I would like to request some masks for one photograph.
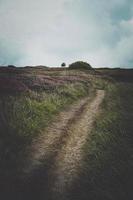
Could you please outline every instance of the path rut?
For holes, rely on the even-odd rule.
[[[35,170],[40,167],[41,163],[50,159],[56,155],[59,150],[59,147],[62,146],[63,142],[67,136],[68,134],[67,132],[69,127],[77,118],[84,109],[85,105],[90,101],[90,97],[86,97],[71,106],[70,106],[63,111],[62,110],[52,123],[45,131],[45,133],[40,134],[39,138],[36,138],[32,143],[31,147],[29,148],[29,152],[30,152],[26,163],[24,169],[23,169],[26,174],[29,175]]]
[[[62,147],[61,151],[59,153],[56,158],[53,166],[50,171],[52,183],[51,184],[52,193],[54,194],[54,198],[52,199],[67,199],[67,192],[71,186],[71,185],[76,178],[77,178],[81,168],[82,168],[82,160],[84,153],[82,148],[86,142],[89,133],[91,132],[95,118],[98,113],[100,104],[101,104],[105,94],[103,90],[98,90],[95,98],[92,102],[87,104],[85,109],[84,110],[81,114],[79,119],[74,123],[71,126],[68,131],[68,137],[66,142]]]
[[[97,90],[96,95],[92,101],[90,101],[90,98],[84,98],[74,105],[67,110],[61,112],[56,119],[47,130],[44,135],[42,134],[39,139],[34,141],[31,148],[31,153],[30,158],[24,170],[25,174],[29,176],[34,176],[34,170],[41,168],[42,162],[43,164],[51,160],[50,164],[47,168],[48,170],[47,175],[48,173],[48,187],[51,197],[46,199],[63,199],[61,200],[67,199],[67,192],[71,186],[73,182],[78,176],[79,172],[82,167],[82,160],[84,153],[82,148],[86,142],[89,133],[91,132],[95,118],[99,111],[100,105],[104,97],[105,93],[103,90]]]

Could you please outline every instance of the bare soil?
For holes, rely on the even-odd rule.
[[[105,93],[103,90],[97,90],[96,95],[93,100],[89,97],[83,99],[74,105],[71,106],[67,109],[59,114],[51,125],[39,138],[35,140],[30,148],[30,155],[28,161],[25,166],[24,171],[25,176],[31,180],[35,173],[35,172],[40,170],[39,176],[39,180],[44,177],[44,173],[47,173],[47,177],[44,178],[48,181],[41,181],[41,188],[43,184],[48,184],[43,186],[43,188],[47,187],[47,191],[50,196],[46,199],[67,199],[67,192],[71,186],[73,182],[78,176],[82,167],[82,160],[84,155],[83,148],[84,144],[85,144],[89,134],[91,132],[96,116],[99,112],[100,106],[104,97]],[[43,166],[45,166],[45,170],[42,170]]]
[[[91,132],[96,115],[98,114],[99,108],[104,96],[104,91],[100,90],[98,90],[95,99],[90,103],[86,104],[85,108],[82,113],[81,113],[79,118],[72,124],[71,125],[68,130],[68,136],[66,141],[62,148],[56,157],[54,164],[51,169],[51,173],[54,178],[53,180],[51,177],[52,183],[51,187],[53,191],[52,192],[54,195],[54,199],[67,199],[67,192],[71,186],[71,185],[76,178],[78,178],[78,176],[82,167],[82,160],[84,153],[82,148],[86,142],[89,133]]]

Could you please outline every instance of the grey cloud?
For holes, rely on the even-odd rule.
[[[58,0],[57,1],[51,0],[22,0],[24,1],[18,0],[0,0],[0,32],[1,30],[0,39],[0,63],[8,63],[19,65],[40,64],[56,66],[59,65],[63,61],[69,63],[79,59],[90,61],[95,66],[113,66],[120,67],[118,66],[132,67],[132,63],[133,39],[132,35],[133,31],[133,2],[130,0],[114,0],[110,1],[104,0]]]

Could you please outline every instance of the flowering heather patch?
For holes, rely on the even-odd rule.
[[[53,89],[59,86],[71,83],[81,82],[85,82],[89,80],[88,79],[84,79],[84,77],[72,76],[53,76],[39,75],[35,75],[37,76],[32,77],[34,76],[30,76],[27,78],[25,77],[23,81],[31,90],[48,90]]]
[[[82,83],[90,81],[90,77],[84,73],[85,74],[81,73],[80,74],[73,71],[68,71],[60,69],[53,69],[55,70],[47,69],[43,69],[33,68],[29,70],[28,68],[15,68],[11,69],[7,68],[0,68],[0,92],[5,93],[21,93],[27,91],[44,91],[42,90],[52,91],[56,88],[64,85],[73,83],[82,82]],[[50,73],[52,72],[53,74]]]
[[[57,80],[62,80],[66,82],[72,82],[73,83],[79,81],[85,81],[83,82],[88,81],[88,77],[82,76],[77,76],[71,75],[69,76],[59,76],[55,77],[59,79]]]
[[[8,93],[17,92],[23,92],[28,91],[28,88],[25,84],[18,80],[13,78],[0,78],[0,92]]]

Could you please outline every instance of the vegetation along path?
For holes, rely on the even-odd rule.
[[[82,163],[83,153],[82,148],[85,143],[88,136],[92,128],[95,118],[98,113],[100,104],[101,104],[105,94],[104,90],[97,90],[96,95],[92,101],[89,97],[81,100],[73,106],[67,110],[61,112],[56,118],[56,119],[47,130],[46,133],[41,135],[40,138],[34,141],[30,150],[31,152],[30,158],[28,162],[25,167],[24,171],[27,177],[32,177],[35,173],[35,171],[39,171],[39,169],[43,167],[47,162],[48,186],[49,194],[54,195],[49,199],[66,199],[67,190],[68,190],[72,183],[78,176]]]

